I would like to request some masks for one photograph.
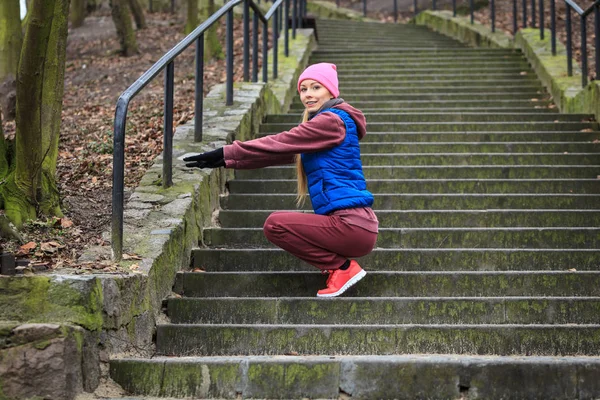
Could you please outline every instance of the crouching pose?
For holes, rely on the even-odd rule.
[[[353,258],[369,255],[375,244],[378,231],[378,221],[372,209],[373,195],[367,190],[361,162],[359,142],[366,134],[366,121],[362,112],[354,108],[339,97],[337,72],[334,64],[320,63],[309,66],[301,75],[297,85],[301,100],[305,108],[302,123],[289,131],[244,142],[237,141],[220,149],[183,159],[188,167],[251,169],[295,163],[297,171],[298,205],[309,195],[315,214],[281,211],[272,213],[264,224],[264,233],[272,243],[328,274],[325,288],[318,291],[317,297],[337,297],[364,277],[366,273]]]

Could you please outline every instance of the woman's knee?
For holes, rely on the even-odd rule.
[[[276,214],[278,213],[272,213],[266,220],[263,226],[263,231],[266,237],[271,241],[276,240],[284,231],[281,224],[281,217]]]

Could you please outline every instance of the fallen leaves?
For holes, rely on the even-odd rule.
[[[50,242],[41,243],[40,248],[41,251],[48,253],[54,253],[59,250],[66,247],[58,242],[52,241]]]
[[[45,269],[70,268],[76,273],[142,273],[140,268],[122,267],[107,261],[88,263],[77,261],[85,247],[107,245],[101,234],[110,227],[111,208],[113,129],[115,106],[119,95],[125,90],[155,62],[184,37],[182,19],[173,14],[152,13],[147,15],[148,28],[143,35],[137,35],[140,54],[132,57],[120,57],[110,49],[119,48],[115,33],[103,31],[112,29],[111,24],[103,24],[93,15],[86,19],[86,29],[79,31],[73,28],[69,33],[66,66],[61,129],[57,165],[57,178],[64,211],[69,216],[45,221],[34,221],[24,229],[29,242],[23,246],[13,241],[7,250],[40,265]],[[128,113],[125,142],[126,188],[135,187],[163,147],[163,79],[157,77],[132,102]],[[195,50],[192,46],[177,58],[175,81],[174,127],[194,119]],[[213,86],[224,81],[226,67],[224,60],[205,60],[203,94],[207,94]],[[234,80],[241,81],[243,76],[241,20],[236,19],[234,28],[235,44],[234,55],[235,61]],[[14,141],[15,126],[13,121],[3,121],[5,137]],[[217,30],[223,44],[225,34],[223,18]],[[142,257],[129,253],[124,260],[139,261]],[[273,37],[269,34],[269,49]],[[259,55],[259,69],[263,57]]]

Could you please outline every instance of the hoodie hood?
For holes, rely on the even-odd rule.
[[[357,131],[359,140],[360,140],[367,134],[366,127],[366,119],[363,113],[359,110],[353,107],[347,103],[343,102],[333,107],[343,110],[348,113],[355,122],[357,127]]]
[[[356,124],[357,128],[357,133],[360,141],[366,134],[366,119],[363,113],[359,110],[353,107],[340,98],[336,98],[328,101],[317,111],[309,114],[309,119],[311,119],[322,110],[330,108],[337,108],[347,112]]]

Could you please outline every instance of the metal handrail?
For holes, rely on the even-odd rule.
[[[571,16],[571,9],[579,14],[581,27],[581,53],[582,75],[582,85],[584,88],[587,84],[588,67],[587,50],[587,16],[594,11],[595,17],[595,41],[596,79],[600,74],[600,55],[597,50],[600,46],[600,0],[596,0],[594,3],[584,10],[571,0],[564,0],[567,7],[566,30],[567,28],[567,54],[568,76],[572,76],[572,49]]]
[[[567,7],[566,24],[567,38],[566,43],[568,76],[573,76],[572,57],[571,10],[575,11],[580,17],[581,21],[581,56],[582,72],[582,87],[586,86],[588,82],[587,35],[586,29],[587,25],[586,17],[593,12],[595,16],[595,41],[594,45],[595,56],[596,78],[600,77],[600,54],[598,50],[600,47],[600,0],[596,0],[593,4],[589,6],[584,10],[573,0],[564,0]],[[545,36],[544,13],[544,0],[539,0],[538,8],[540,17],[539,24],[536,25],[536,0],[531,0],[530,13],[531,11],[531,27],[535,28],[539,25],[540,37],[543,40]],[[550,28],[551,36],[551,47],[552,55],[556,56],[556,7],[555,0],[550,0],[550,16],[551,24]],[[513,35],[518,31],[518,0],[513,0]],[[527,0],[522,0],[522,28],[527,28],[528,14]],[[491,28],[492,32],[495,32],[495,0],[490,0]],[[474,4],[473,0],[469,0],[470,14],[470,20],[472,25],[474,22]],[[418,4],[418,0],[414,0],[414,13],[415,17],[419,13]],[[452,0],[453,17],[457,15],[456,8],[456,0]],[[432,9],[436,10],[436,0],[432,0]]]
[[[174,59],[195,42],[196,46],[195,115],[195,129],[194,138],[196,142],[202,141],[203,77],[204,59],[204,33],[223,16],[227,15],[226,102],[228,106],[233,104],[233,8],[238,5],[244,3],[244,55],[244,80],[249,81],[249,9],[253,9],[253,72],[252,81],[256,83],[258,75],[258,20],[264,24],[262,41],[263,47],[263,81],[268,82],[267,64],[268,40],[268,22],[273,17],[273,77],[277,78],[277,63],[278,39],[281,32],[281,24],[285,26],[284,30],[285,40],[285,57],[289,55],[288,33],[290,29],[288,22],[290,1],[293,2],[292,36],[296,36],[296,28],[302,24],[302,17],[306,15],[305,0],[278,0],[269,9],[265,15],[252,0],[230,0],[164,55],[129,87],[120,96],[116,104],[113,143],[113,175],[111,236],[113,259],[118,262],[122,259],[123,241],[125,139],[125,130],[127,114],[130,101],[146,87],[161,71],[165,71],[163,147],[163,187],[172,187],[172,159],[174,64]],[[300,5],[300,13],[296,12]]]

